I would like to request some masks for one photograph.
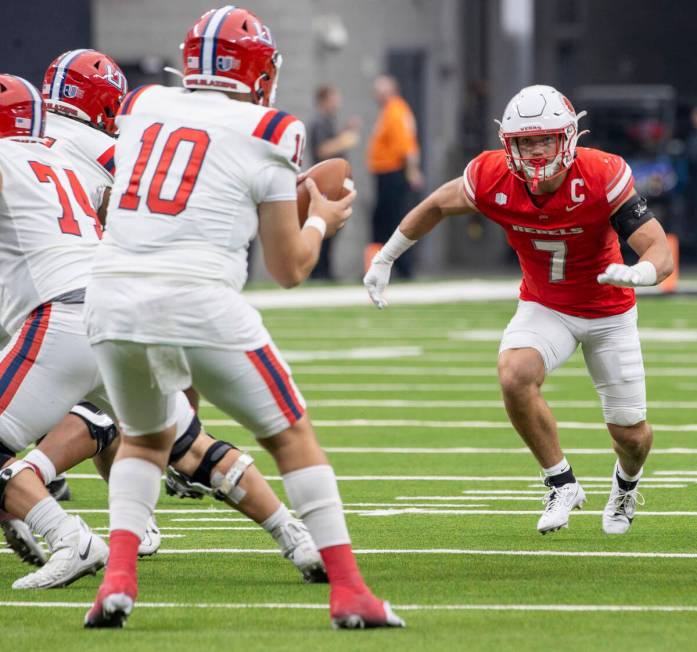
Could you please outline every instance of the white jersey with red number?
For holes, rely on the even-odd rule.
[[[85,185],[85,189],[94,208],[98,210],[101,205],[105,190],[113,185],[115,138],[78,120],[47,111],[45,133],[47,144],[70,161],[79,173]]]
[[[303,123],[284,112],[230,99],[223,93],[212,91],[193,92],[180,88],[147,86],[132,92],[124,101],[116,121],[120,131],[116,149],[116,175],[108,210],[108,233],[94,270],[95,276],[117,274],[127,269],[134,273],[156,274],[179,278],[222,281],[241,291],[247,276],[247,249],[258,228],[257,206],[260,202],[296,199],[296,182],[305,136]]]
[[[559,312],[586,318],[599,318],[626,312],[636,303],[633,289],[599,284],[596,277],[612,263],[622,263],[618,237],[610,222],[610,218],[615,209],[627,199],[634,185],[631,169],[621,157],[598,150],[578,147],[576,158],[560,187],[552,193],[532,197],[525,183],[510,173],[503,150],[484,152],[470,162],[463,175],[464,191],[470,200],[484,216],[500,224],[505,231],[509,243],[517,254],[523,275],[519,298],[526,301],[534,301]]]
[[[304,124],[283,111],[232,100],[219,91],[198,91],[149,85],[128,94],[116,119],[120,131],[115,154],[116,175],[108,208],[108,229],[96,257],[86,303],[88,334],[93,343],[110,339],[249,350],[269,342],[258,313],[240,295],[247,278],[247,247],[258,231],[258,205],[265,202],[294,201],[305,136]]]
[[[33,309],[67,292],[85,287],[101,230],[78,173],[67,159],[40,142],[25,142],[6,138],[0,140],[0,173],[3,179],[0,194],[0,323],[5,331],[13,334]]]

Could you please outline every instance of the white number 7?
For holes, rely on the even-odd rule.
[[[550,282],[557,282],[565,280],[565,262],[567,250],[567,246],[565,241],[532,240],[532,243],[536,250],[548,252],[552,253],[549,278]]]

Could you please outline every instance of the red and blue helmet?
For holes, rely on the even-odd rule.
[[[20,77],[8,74],[0,74],[0,138],[13,137],[22,137],[39,138],[43,137],[46,107],[39,92],[31,83]]]
[[[254,103],[268,106],[274,103],[278,74],[282,60],[270,31],[256,15],[244,9],[228,5],[219,9],[209,11],[196,21],[187,34],[183,45],[184,87],[192,89],[207,89],[250,94]]]
[[[43,80],[42,93],[48,109],[86,122],[94,127],[112,134],[115,130],[114,118],[128,90],[126,78],[118,65],[111,57],[92,49],[79,49],[66,52],[57,57],[49,66]]]

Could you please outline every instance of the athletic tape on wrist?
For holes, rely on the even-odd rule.
[[[397,228],[382,248],[378,254],[381,260],[388,263],[392,263],[417,242],[416,240],[412,240],[407,237]]]
[[[303,230],[309,228],[314,228],[320,232],[323,239],[326,233],[327,227],[326,221],[322,218],[318,216],[309,216],[303,226]]]

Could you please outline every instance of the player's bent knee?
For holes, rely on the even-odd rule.
[[[532,368],[527,364],[525,359],[519,357],[503,356],[499,359],[498,370],[499,380],[502,390],[508,394],[515,393],[530,386],[537,384],[538,370]]]
[[[638,425],[646,420],[646,410],[638,408],[606,408],[603,410],[605,421],[608,425],[616,425],[625,428],[630,428]]]
[[[102,411],[94,405],[86,401],[83,401],[76,405],[70,410],[70,414],[76,416],[82,420],[85,424],[91,437],[96,443],[96,454],[100,453],[109,447],[118,436],[118,431],[112,419]]]

